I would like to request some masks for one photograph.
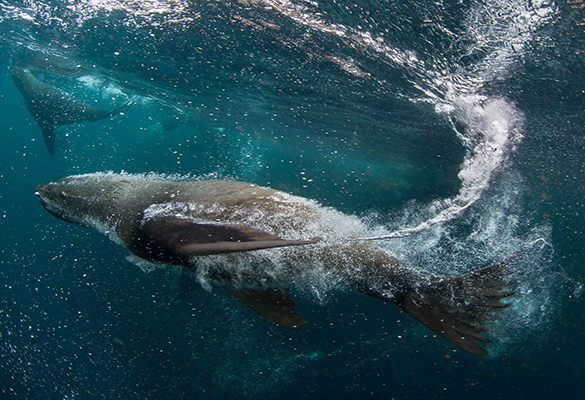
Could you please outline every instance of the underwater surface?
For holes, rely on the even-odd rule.
[[[585,360],[582,283],[585,279],[585,3],[581,0],[408,1],[274,0],[198,1],[161,0],[139,1],[22,1],[0,1],[0,104],[0,241],[0,398],[37,399],[379,399],[517,399],[582,398]],[[291,294],[308,323],[294,330],[273,326],[218,287],[203,287],[196,276],[166,268],[145,271],[127,260],[129,252],[95,231],[59,221],[43,209],[34,194],[37,186],[70,175],[99,171],[157,174],[175,179],[239,179],[308,198],[358,219],[365,235],[406,265],[438,275],[452,276],[500,262],[519,251],[512,265],[515,294],[500,321],[490,322],[488,357],[471,356],[435,334],[396,307],[333,283],[317,273],[293,288]],[[132,100],[136,104],[113,118],[55,127],[56,155],[48,155],[41,131],[12,80],[11,66],[25,67],[38,79],[100,109],[112,109]]]

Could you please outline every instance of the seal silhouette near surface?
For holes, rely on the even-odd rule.
[[[320,273],[325,274],[329,280],[343,284],[369,296],[394,303],[429,328],[455,345],[472,354],[485,356],[489,352],[479,344],[491,342],[482,333],[487,331],[486,322],[499,319],[495,313],[510,306],[500,300],[514,293],[504,289],[513,284],[507,280],[509,259],[500,264],[476,270],[456,277],[442,278],[405,266],[371,242],[356,240],[351,228],[354,219],[310,200],[250,183],[222,180],[180,181],[154,180],[147,176],[106,173],[97,173],[67,177],[47,185],[38,186],[36,194],[46,210],[61,220],[97,229],[125,247],[143,262],[159,265],[172,265],[197,274],[205,281],[222,285],[237,299],[273,323],[290,328],[301,326],[306,320],[296,309],[296,304],[289,295],[290,285]]]
[[[14,83],[24,99],[26,107],[41,130],[48,153],[53,157],[55,150],[55,125],[64,125],[82,122],[96,122],[103,119],[112,117],[123,112],[135,103],[131,101],[113,110],[104,110],[95,108],[84,103],[65,92],[35,78],[29,70],[19,67],[11,67],[11,73]]]

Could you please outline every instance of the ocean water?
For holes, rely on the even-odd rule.
[[[3,142],[0,155],[0,398],[37,399],[357,399],[513,399],[582,398],[585,359],[582,285],[585,280],[585,3],[579,0],[411,1],[320,1],[296,0],[181,1],[177,0],[123,1],[0,1],[0,127]],[[35,187],[68,175],[98,171],[163,174],[175,177],[235,178],[278,189],[314,200],[359,219],[373,240],[407,265],[440,275],[454,275],[499,262],[519,251],[513,265],[516,294],[500,320],[491,324],[489,357],[472,357],[435,335],[394,306],[336,286],[317,274],[292,293],[308,323],[293,331],[271,325],[218,288],[203,288],[194,277],[166,268],[146,273],[126,259],[128,252],[97,232],[61,222],[45,212],[34,195]],[[10,77],[11,65],[24,65],[38,78],[100,108],[111,109],[131,99],[137,104],[115,118],[56,127],[56,156],[48,155],[41,133]]]

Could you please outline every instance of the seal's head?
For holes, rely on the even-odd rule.
[[[78,194],[71,190],[67,183],[60,181],[38,186],[35,193],[39,199],[43,207],[54,216],[64,221],[77,224],[84,225],[82,209],[86,208],[80,203],[84,200]]]
[[[111,192],[111,188],[103,184],[109,180],[104,177],[89,174],[85,175],[72,176],[64,178],[46,185],[39,185],[35,193],[43,206],[49,213],[62,220],[68,222],[86,226],[91,226],[90,219],[101,219],[107,206],[108,198],[107,193]]]
[[[11,75],[14,82],[20,92],[22,93],[27,90],[27,83],[32,77],[31,73],[28,70],[18,66],[11,66]]]

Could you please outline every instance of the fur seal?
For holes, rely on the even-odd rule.
[[[103,110],[92,107],[76,99],[63,91],[41,81],[37,79],[26,69],[19,67],[11,67],[12,79],[25,101],[26,106],[40,128],[44,138],[47,150],[52,157],[54,155],[55,147],[54,125],[64,125],[81,122],[94,122],[120,114],[135,103],[131,101],[114,110]]]
[[[146,176],[106,173],[96,173],[67,177],[37,188],[36,194],[46,210],[61,220],[97,229],[128,248],[141,262],[174,265],[203,277],[202,281],[222,284],[237,299],[273,323],[290,328],[301,326],[306,319],[297,312],[289,293],[291,284],[318,273],[326,274],[327,279],[344,284],[367,295],[394,303],[429,328],[463,350],[476,355],[485,355],[489,352],[478,344],[491,342],[481,333],[487,331],[486,322],[499,319],[494,313],[510,306],[500,300],[514,293],[503,290],[514,283],[507,281],[509,259],[500,264],[476,270],[460,276],[448,278],[437,277],[406,267],[371,242],[352,240],[351,226],[356,219],[322,206],[313,201],[249,183],[223,180],[179,181],[155,180]]]

